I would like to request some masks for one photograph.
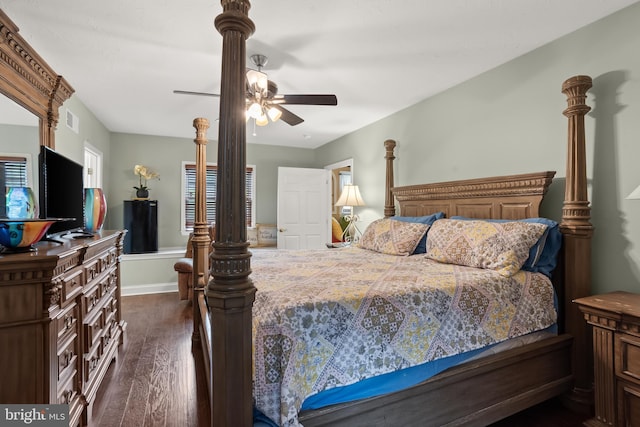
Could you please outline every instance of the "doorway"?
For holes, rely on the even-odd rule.
[[[102,170],[103,156],[102,152],[87,142],[85,140],[84,147],[84,188],[102,188]]]
[[[354,184],[353,163],[353,159],[351,158],[325,166],[324,169],[331,170],[331,187],[330,191],[331,209],[332,215],[337,219],[343,216],[352,214],[352,207],[337,207],[335,204],[340,196],[340,195],[345,184]]]

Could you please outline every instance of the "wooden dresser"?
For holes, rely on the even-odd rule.
[[[105,231],[90,238],[76,239],[59,238],[60,243],[39,241],[34,252],[0,255],[0,403],[69,403],[70,425],[86,425],[90,419],[94,398],[112,360],[117,357],[119,347],[124,341],[126,323],[121,319],[120,276],[119,262],[125,231]]]
[[[636,427],[640,426],[640,295],[626,292],[613,292],[611,293],[586,297],[575,300],[588,323],[593,326],[594,390],[595,388],[595,417],[584,424],[588,426],[615,426]]]

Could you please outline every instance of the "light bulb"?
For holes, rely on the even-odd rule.
[[[268,124],[268,119],[266,115],[264,114],[263,114],[257,118],[256,119],[256,124],[259,126],[264,126]]]
[[[247,76],[247,80],[250,86],[256,86],[262,90],[262,91],[266,91],[268,86],[268,79],[266,74],[256,70],[248,70],[246,76]]]
[[[272,121],[275,122],[281,118],[282,112],[278,109],[274,107],[272,107],[268,110],[268,114]]]
[[[257,119],[263,114],[261,106],[257,102],[253,102],[247,111],[247,114],[252,118]]]

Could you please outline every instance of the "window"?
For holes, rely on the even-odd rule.
[[[189,162],[183,162],[183,196],[182,201],[182,232],[187,233],[192,231],[195,223],[195,200],[196,178],[196,167],[195,163]],[[206,199],[207,221],[210,223],[215,221],[216,209],[216,194],[217,172],[217,165],[213,164],[208,164],[206,174]],[[248,165],[246,169],[245,179],[246,197],[246,221],[247,227],[255,227],[255,166]]]
[[[14,154],[0,154],[0,163],[4,168],[5,186],[10,187],[23,186],[31,186],[29,178],[30,174],[30,155]]]

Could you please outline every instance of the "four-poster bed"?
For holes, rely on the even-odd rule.
[[[561,90],[568,96],[568,107],[564,112],[569,121],[569,133],[565,199],[560,227],[563,237],[563,248],[553,278],[559,301],[558,334],[453,367],[417,385],[396,392],[301,412],[298,419],[303,426],[438,425],[485,425],[552,397],[563,395],[577,406],[588,403],[590,383],[589,363],[582,356],[586,347],[586,329],[571,300],[590,294],[590,241],[592,233],[587,196],[584,142],[584,116],[589,110],[584,101],[592,80],[586,76],[576,76],[565,81]],[[257,290],[249,277],[251,270],[244,218],[245,119],[244,101],[245,40],[255,29],[248,17],[249,0],[222,0],[223,12],[216,20],[216,26],[223,36],[221,109],[219,130],[216,235],[207,270],[208,238],[204,213],[204,172],[207,123],[196,118],[197,169],[196,222],[194,233],[194,343],[200,343],[206,362],[213,426],[251,426],[253,421],[252,406],[252,308]],[[553,172],[487,178],[393,188],[394,141],[386,141],[386,181],[384,215],[390,217],[396,214],[396,199],[402,216],[421,216],[436,212],[478,218],[497,218],[513,220],[538,216],[540,203],[553,177]]]

